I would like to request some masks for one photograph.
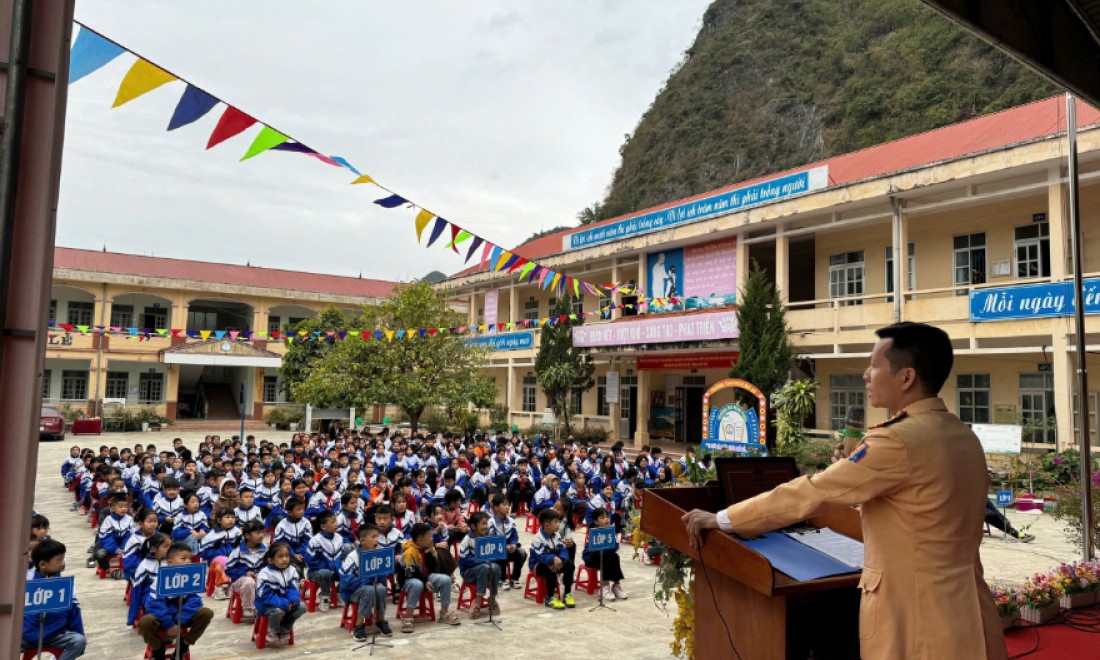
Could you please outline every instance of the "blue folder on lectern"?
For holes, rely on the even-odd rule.
[[[860,568],[845,563],[791,538],[780,532],[771,532],[758,537],[740,542],[766,558],[774,568],[799,581],[804,581],[859,572]]]

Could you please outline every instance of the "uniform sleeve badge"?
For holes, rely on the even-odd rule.
[[[865,458],[869,450],[869,445],[863,441],[851,455],[848,460],[854,463],[858,463],[864,458]]]

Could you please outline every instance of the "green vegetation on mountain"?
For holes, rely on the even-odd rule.
[[[621,160],[604,200],[577,213],[582,225],[917,133],[1049,96],[1058,91],[1051,83],[915,0],[715,0],[704,14],[699,34],[620,150]]]

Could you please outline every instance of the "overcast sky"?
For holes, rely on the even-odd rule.
[[[321,3],[245,0],[97,0],[78,2],[76,18],[167,69],[316,149],[344,157],[388,187],[504,247],[513,247],[535,231],[574,222],[577,211],[603,197],[623,142],[694,38],[708,1],[530,0],[427,1],[391,3],[333,0]],[[118,85],[134,59],[126,54],[70,89],[57,245],[225,262],[388,279],[408,279],[438,269],[451,274],[463,261],[438,243],[429,250],[416,244],[412,210],[384,210],[371,203],[382,192],[372,186],[349,186],[352,174],[299,155],[273,152],[239,163],[257,128],[206,152],[205,143],[221,111],[217,109],[196,123],[169,133],[164,131],[184,85],[171,83],[117,109],[110,109]]]

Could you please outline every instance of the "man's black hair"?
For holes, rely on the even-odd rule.
[[[54,539],[44,539],[31,551],[31,559],[34,566],[37,569],[40,563],[46,561],[50,561],[55,557],[66,553],[66,546],[61,542]]]
[[[930,394],[939,394],[953,367],[953,349],[949,336],[943,330],[927,324],[911,322],[900,322],[876,330],[876,335],[881,339],[892,339],[892,347],[885,353],[893,373],[905,368],[913,368],[926,392]]]

